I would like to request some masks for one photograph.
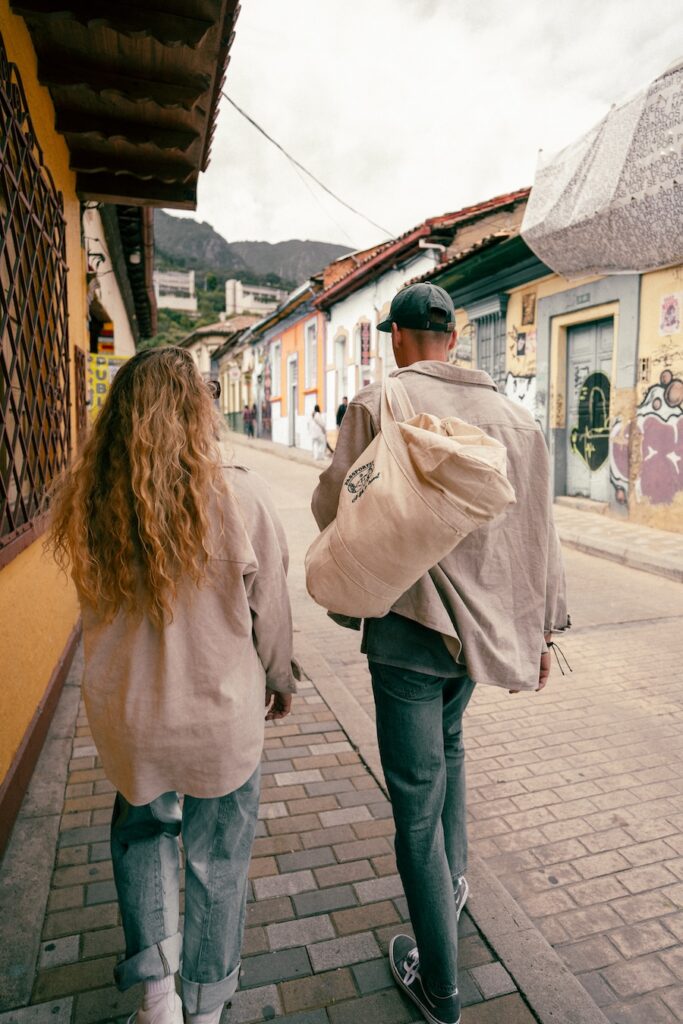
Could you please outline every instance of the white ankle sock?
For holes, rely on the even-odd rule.
[[[174,975],[169,975],[159,979],[151,980],[143,982],[143,1009],[148,1011],[154,1008],[161,1000],[167,994],[175,991],[175,979]]]
[[[196,1014],[186,1014],[187,1024],[219,1024],[224,1006],[224,1004],[222,1004],[214,1010],[208,1013]]]

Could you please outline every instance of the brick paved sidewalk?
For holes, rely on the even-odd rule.
[[[397,992],[384,957],[392,934],[406,929],[406,906],[394,861],[390,805],[312,684],[303,684],[292,717],[267,727],[261,811],[250,874],[251,881],[241,987],[222,1020],[242,1024],[270,1019],[288,1024],[409,1024],[416,1020],[415,1008]],[[29,1005],[0,1012],[0,1024],[89,1024],[126,1019],[139,1003],[139,986],[122,995],[112,986],[112,969],[124,946],[109,857],[108,829],[114,795],[96,756],[81,704],[73,737],[55,860],[44,917],[35,976],[28,979]],[[533,1024],[535,1018],[466,912],[461,919],[460,978],[464,1004],[463,1024]],[[15,916],[13,931],[5,918],[3,936],[22,945],[26,923]],[[14,912],[9,900],[4,914]]]

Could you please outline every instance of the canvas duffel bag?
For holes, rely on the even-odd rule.
[[[516,497],[506,475],[506,447],[480,429],[455,417],[440,418],[426,413],[415,415],[402,381],[388,377],[382,389],[380,431],[346,474],[335,519],[311,544],[305,559],[307,589],[314,601],[331,612],[357,618],[385,616],[403,593],[458,545],[471,531],[501,514]],[[404,419],[397,420],[391,405],[394,397]]]

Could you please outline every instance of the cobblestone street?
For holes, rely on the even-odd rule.
[[[563,678],[554,663],[549,689],[543,694],[513,695],[480,686],[466,715],[471,844],[615,1024],[672,1024],[683,1019],[683,694],[680,667],[683,662],[683,597],[680,584],[565,548],[573,627],[561,643],[574,671]],[[314,525],[306,501],[316,479],[316,470],[239,447],[238,456],[268,477],[285,521],[292,554],[291,584],[299,627],[369,718],[373,715],[371,688],[364,659],[358,652],[358,635],[335,626],[305,595],[301,562]]]
[[[673,673],[683,654],[679,584],[568,550],[567,555],[575,628],[562,645],[575,672],[563,678],[555,667],[550,688],[544,695],[517,695],[480,687],[466,717],[472,846],[614,1024],[668,1024],[683,1020],[683,771],[680,754],[683,714],[680,694],[671,691]],[[338,628],[305,595],[302,557],[315,528],[308,506],[317,470],[240,444],[236,455],[268,479],[289,536],[296,645],[308,676],[290,719],[267,728],[261,816],[253,858],[242,984],[223,1022],[280,1021],[284,1024],[412,1024],[416,1011],[394,989],[384,957],[390,936],[405,927],[406,909],[393,855],[391,817],[374,746],[370,685],[356,634]],[[139,990],[120,995],[111,983],[112,968],[123,947],[109,858],[108,828],[114,794],[96,759],[79,696],[76,664],[3,866],[0,968],[9,985],[2,995],[0,1024],[85,1024],[124,1019],[138,1004]],[[461,919],[460,977],[464,1003],[463,1024],[522,1024],[600,1021],[584,1009],[546,1018],[500,962],[506,959],[477,928],[475,910]],[[562,978],[552,966],[541,979],[549,994]],[[19,862],[18,850],[34,850],[33,863]]]

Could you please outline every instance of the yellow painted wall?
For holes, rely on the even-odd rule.
[[[0,785],[23,738],[25,731],[45,693],[46,687],[78,617],[77,601],[71,583],[64,580],[53,563],[42,555],[42,542],[40,538],[0,571],[0,664],[2,668],[2,686],[0,690]],[[54,110],[48,91],[37,81],[37,63],[31,40],[23,19],[11,13],[8,0],[0,0],[0,29],[10,61],[18,65],[37,140],[43,152],[44,162],[51,172],[56,186],[63,193],[66,222],[66,248],[69,271],[68,279],[69,332],[71,350],[76,344],[88,351],[85,263],[81,242],[80,205],[75,192],[75,177],[69,168],[69,155],[64,139],[54,131]],[[72,439],[75,439],[74,382],[72,377]]]
[[[44,554],[39,540],[17,556],[0,573],[0,663],[2,667],[2,687],[0,691],[0,784],[5,775],[29,724],[45,692],[46,685],[62,653],[79,614],[75,590],[71,582],[58,573],[50,557]]]
[[[634,522],[683,533],[683,426],[683,265],[646,274],[641,279],[638,376],[635,400],[635,425],[634,440],[631,446],[631,485],[629,497],[629,515]],[[663,314],[665,306],[678,312],[667,321]]]
[[[643,275],[641,282],[641,294],[639,336],[639,358],[648,361],[639,374],[639,400],[643,398],[648,387],[659,382],[662,372],[668,369],[676,376],[683,376],[683,265]],[[679,319],[678,331],[661,323],[662,301],[671,296],[678,297]]]

